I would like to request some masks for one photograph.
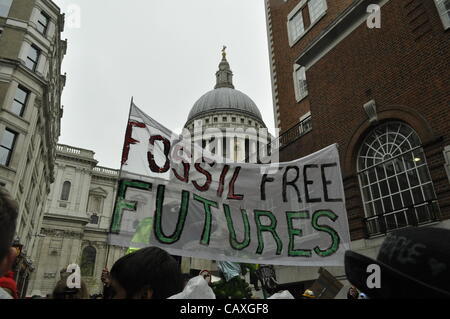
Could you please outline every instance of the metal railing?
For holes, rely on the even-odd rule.
[[[283,133],[276,139],[272,141],[271,145],[272,151],[278,148],[280,149],[288,145],[312,130],[312,123],[311,116],[309,116],[292,127]]]
[[[99,173],[109,175],[117,176],[119,175],[119,171],[118,170],[114,170],[109,168],[97,166],[98,167],[94,167],[93,170],[95,173]]]
[[[63,145],[57,145],[56,147],[58,151],[68,153],[79,155],[81,154],[81,150],[76,148],[71,147]]]
[[[88,150],[70,146],[61,144],[57,144],[56,149],[57,153],[64,154],[69,154],[72,156],[82,157],[87,158],[92,158],[93,160],[94,152],[89,150]]]
[[[366,227],[366,233],[367,237],[371,237],[385,234],[391,231],[409,226],[416,226],[440,221],[440,211],[438,203],[436,200],[431,200],[407,207],[401,209],[364,218],[364,222]]]

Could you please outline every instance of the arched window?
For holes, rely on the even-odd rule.
[[[391,230],[407,226],[430,222],[436,220],[438,207],[432,182],[419,136],[412,128],[401,122],[393,121],[381,125],[374,129],[363,141],[358,157],[357,168],[362,197],[365,211],[367,228],[369,235],[381,234]]]
[[[90,246],[86,246],[83,250],[82,255],[80,268],[81,270],[81,275],[90,277],[94,275],[95,264],[96,258],[96,250],[94,247]]]
[[[65,181],[62,188],[61,195],[60,199],[64,201],[68,201],[70,193],[71,185],[70,181]]]

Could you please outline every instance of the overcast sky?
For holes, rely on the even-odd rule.
[[[258,106],[268,127],[273,132],[273,113],[265,14],[263,0],[61,0],[54,0],[66,14],[66,29],[62,37],[68,39],[68,51],[63,64],[63,73],[67,72],[67,81],[62,98],[64,112],[59,143],[93,150],[99,165],[119,169],[120,159],[131,97],[144,112],[172,130],[180,132],[195,101],[215,86],[215,76],[221,57],[222,44],[227,46],[227,57],[233,71],[235,87],[252,98]],[[77,5],[81,11],[81,21],[80,28],[75,27],[70,5]]]

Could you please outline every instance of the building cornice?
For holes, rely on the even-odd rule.
[[[74,161],[76,162],[88,164],[92,166],[94,168],[97,163],[98,162],[94,159],[83,158],[67,155],[69,154],[62,154],[58,153],[56,154],[57,158],[65,160]]]
[[[85,229],[85,233],[87,234],[91,233],[92,234],[103,235],[107,236],[109,233],[109,229],[94,228],[92,227],[87,226]]]
[[[39,0],[42,2],[49,7],[50,7],[55,11],[58,13],[62,12],[61,11],[60,7],[53,1],[51,0]]]
[[[44,219],[49,220],[59,221],[72,222],[79,223],[85,225],[87,225],[89,223],[90,219],[87,217],[81,217],[75,216],[65,215],[50,213],[45,213],[44,215]]]
[[[343,40],[365,21],[369,15],[367,9],[369,5],[375,4],[382,6],[390,0],[356,0],[349,6],[314,39],[306,47],[296,59],[295,62],[300,65],[305,67],[307,70]]]
[[[264,122],[260,119],[252,114],[252,113],[244,111],[245,110],[233,110],[229,108],[225,108],[221,109],[216,109],[209,111],[205,111],[199,114],[191,119],[187,122],[186,123],[184,127],[186,128],[192,124],[196,121],[211,117],[212,116],[217,116],[219,117],[223,115],[236,116],[236,117],[243,116],[253,119],[254,121],[259,123],[259,124],[265,128],[266,126]],[[235,124],[239,124],[237,121]]]
[[[0,64],[4,64],[8,65],[13,66],[15,70],[19,69],[21,71],[26,75],[36,81],[39,85],[43,86],[47,86],[48,85],[48,81],[47,81],[42,77],[31,71],[22,64],[20,60],[4,58],[0,58]]]
[[[63,238],[67,238],[82,239],[84,235],[83,232],[79,232],[61,229],[59,229],[51,227],[42,227],[41,230],[41,234],[47,236],[52,237]]]

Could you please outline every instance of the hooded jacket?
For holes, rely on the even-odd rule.
[[[0,288],[2,288],[3,292],[8,293],[9,291],[12,295],[13,299],[18,299],[16,282],[14,280],[14,273],[11,271],[6,273],[3,277],[0,277]],[[1,300],[1,295],[0,298]]]

